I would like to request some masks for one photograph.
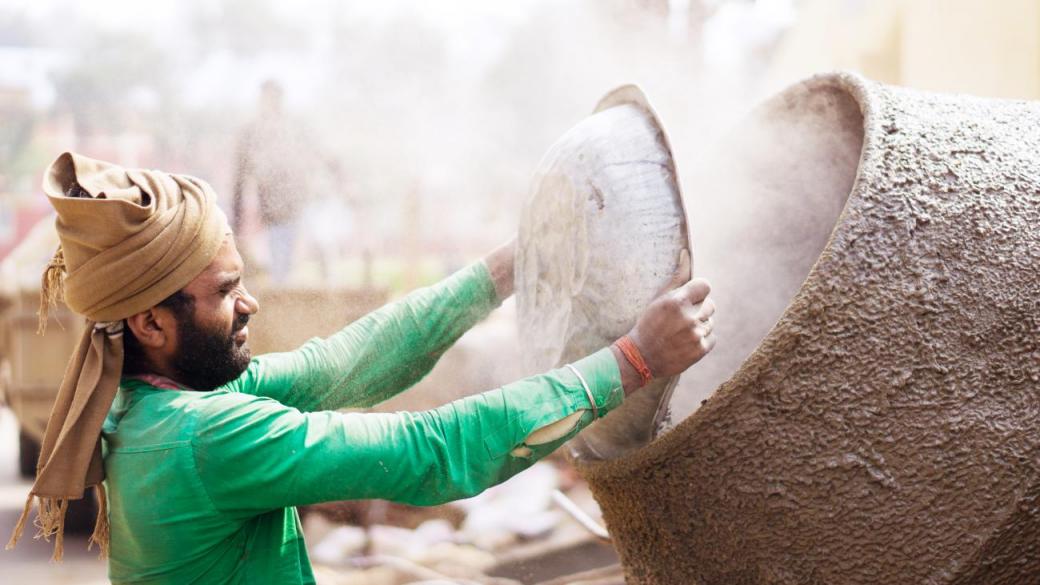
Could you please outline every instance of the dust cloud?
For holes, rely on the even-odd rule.
[[[25,102],[5,111],[13,137],[2,153],[5,190],[36,196],[41,172],[58,151],[71,149],[119,163],[193,174],[213,183],[230,215],[242,149],[256,149],[244,131],[260,117],[262,83],[272,81],[282,88],[283,127],[262,138],[264,157],[294,171],[284,176],[277,207],[301,218],[300,255],[292,276],[305,286],[385,288],[392,296],[437,279],[513,236],[535,167],[550,143],[587,115],[607,90],[630,81],[642,85],[668,129],[685,192],[695,250],[693,272],[714,282],[720,341],[713,355],[686,374],[675,401],[677,414],[688,412],[735,369],[779,315],[820,251],[848,191],[858,154],[856,140],[830,136],[836,121],[800,116],[761,132],[742,126],[735,138],[729,131],[764,96],[760,78],[787,21],[763,19],[786,2],[647,2],[627,0],[528,0],[500,5],[462,0],[434,5],[416,0],[372,3],[253,1],[240,0],[139,3],[113,0],[105,11],[67,0],[44,2],[15,1],[0,10],[0,34],[11,48],[0,57],[33,66]],[[261,265],[267,256],[257,201],[246,197],[239,238]],[[475,391],[511,380],[482,377],[479,388],[464,380],[452,393]],[[322,279],[315,276],[328,257],[347,266]],[[514,353],[491,349],[475,363]],[[357,270],[361,258],[371,259],[373,267]]]
[[[695,274],[710,279],[718,308],[717,345],[713,353],[685,374],[673,401],[673,422],[692,411],[738,368],[778,319],[800,287],[824,247],[853,188],[863,144],[863,115],[853,98],[840,89],[810,93],[797,89],[763,105],[716,143],[716,150],[688,173],[685,182],[688,213],[694,244]]]

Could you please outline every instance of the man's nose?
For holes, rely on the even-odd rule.
[[[251,295],[248,291],[243,291],[243,292],[236,301],[236,310],[240,313],[252,315],[258,312],[260,307],[256,298]]]

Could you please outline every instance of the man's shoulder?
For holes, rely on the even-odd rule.
[[[139,388],[128,393],[128,400],[122,401],[117,400],[110,415],[110,420],[122,426],[126,423],[143,423],[147,426],[175,426],[183,429],[240,416],[245,413],[280,407],[280,403],[268,398],[225,389],[204,392],[200,391]]]
[[[197,426],[216,416],[222,411],[232,411],[247,402],[250,397],[227,391],[203,392],[161,389],[139,386],[132,390],[122,389],[108,414],[103,429],[105,438],[112,449],[141,449],[156,445],[171,445],[190,442]]]
[[[282,415],[300,412],[271,398],[227,390],[215,390],[192,398],[191,410],[193,415],[194,437],[205,438],[263,424]]]
[[[192,394],[185,399],[197,417],[225,417],[232,413],[256,410],[266,410],[272,408],[285,407],[281,403],[267,397],[226,389],[219,389],[208,392],[185,392],[185,394]]]
[[[272,399],[228,390],[217,390],[209,392],[164,390],[134,397],[130,406],[118,414],[110,413],[106,426],[105,437],[111,448],[118,449],[129,447],[139,449],[149,445],[197,444],[201,442],[210,442],[248,434],[255,430],[262,430],[287,412],[298,412]]]

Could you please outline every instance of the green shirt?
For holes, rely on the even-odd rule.
[[[266,583],[289,584],[314,582],[295,506],[336,500],[374,498],[427,506],[471,496],[524,470],[592,422],[589,400],[577,376],[566,367],[525,379],[424,412],[340,413],[335,409],[372,406],[413,385],[430,370],[442,353],[498,304],[493,285],[484,263],[476,263],[434,286],[417,291],[368,315],[325,340],[313,339],[295,351],[255,357],[240,378],[212,392],[160,389],[136,379],[124,379],[103,429],[111,534],[109,576],[114,583]],[[589,385],[602,416],[623,400],[619,370],[608,348],[574,363]],[[583,412],[575,428],[561,439],[513,454],[531,432],[576,412]]]

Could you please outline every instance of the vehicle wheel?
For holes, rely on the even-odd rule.
[[[32,437],[23,432],[19,432],[19,471],[22,477],[31,478],[35,477],[36,468],[40,453],[40,444],[35,441]]]
[[[88,488],[84,493],[84,498],[77,500],[70,500],[66,514],[65,523],[65,530],[66,534],[73,534],[88,535],[92,534],[95,526],[98,509],[97,501],[95,495],[95,488]]]

